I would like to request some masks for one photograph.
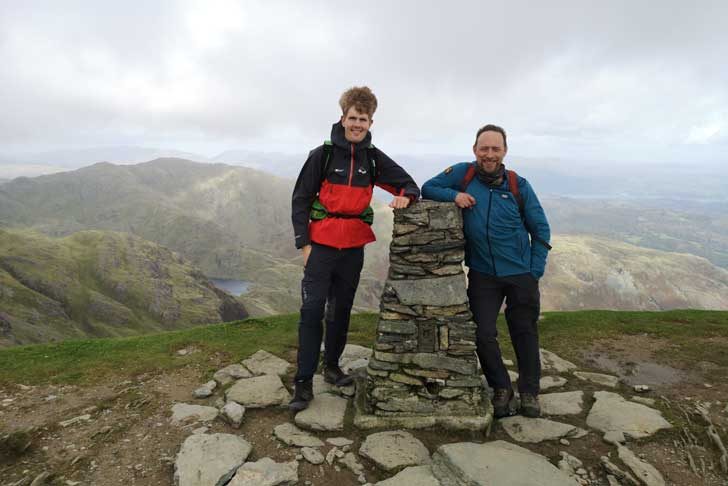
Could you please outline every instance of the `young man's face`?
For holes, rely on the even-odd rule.
[[[371,126],[373,121],[367,113],[359,112],[353,105],[342,117],[341,121],[345,131],[345,138],[352,143],[357,143],[363,141]]]
[[[487,173],[493,173],[498,170],[507,152],[502,135],[498,132],[492,131],[484,131],[478,138],[473,148],[474,155],[479,166]]]

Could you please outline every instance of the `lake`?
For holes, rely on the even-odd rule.
[[[238,280],[228,279],[219,279],[209,278],[210,282],[218,288],[223,290],[235,296],[239,296],[248,292],[249,287],[251,284],[251,282]]]

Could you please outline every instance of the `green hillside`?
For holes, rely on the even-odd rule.
[[[188,327],[194,325],[237,319],[248,316],[243,305],[230,296],[214,288],[197,269],[167,249],[131,235],[105,231],[83,231],[64,238],[53,238],[28,230],[0,230],[0,345],[46,342],[73,338],[123,336]]]
[[[230,361],[242,359],[262,348],[279,355],[293,354],[297,339],[297,314],[290,314],[135,337],[86,340],[71,340],[56,344],[44,344],[0,349],[0,367],[3,371],[0,381],[25,384],[60,383],[89,383],[102,381],[113,375],[120,378],[196,364],[206,364],[212,354],[218,354]],[[540,323],[541,345],[567,358],[581,358],[580,352],[596,341],[634,335],[652,339],[659,344],[653,351],[667,363],[678,361],[682,363],[711,362],[724,368],[728,367],[728,312],[683,310],[662,312],[632,312],[586,311],[545,313]],[[353,315],[348,342],[369,346],[373,345],[377,318],[375,313]],[[175,352],[183,348],[195,348],[200,351],[181,357]],[[512,356],[509,339],[504,339],[502,344],[507,355]],[[502,319],[499,331],[507,335]],[[728,378],[716,376],[714,380]]]

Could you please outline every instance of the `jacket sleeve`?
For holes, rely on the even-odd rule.
[[[543,209],[535,193],[529,183],[523,178],[524,183],[522,194],[524,202],[524,216],[526,229],[532,235],[531,242],[531,272],[533,276],[539,279],[544,275],[545,268],[548,252],[548,248],[532,236],[550,244],[550,227]]]
[[[376,185],[396,196],[406,196],[412,201],[418,200],[420,194],[420,190],[414,180],[406,171],[383,152],[377,149],[378,156],[377,161],[378,167],[377,172]]]
[[[424,198],[436,201],[447,202],[452,202],[460,191],[460,186],[467,170],[469,163],[460,163],[453,166],[449,167],[444,171],[425,182],[422,188],[422,194]]]
[[[311,207],[318,194],[320,189],[323,169],[323,147],[321,146],[312,150],[302,168],[295,185],[292,196],[292,222],[294,231],[296,248],[301,248],[311,243],[309,235],[309,220]]]

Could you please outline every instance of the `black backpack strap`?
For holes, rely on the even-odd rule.
[[[366,149],[367,153],[367,158],[369,162],[370,168],[370,173],[371,181],[372,185],[374,185],[378,176],[378,172],[377,157],[378,151],[374,145],[370,144]]]
[[[327,178],[329,164],[332,156],[333,150],[333,143],[329,140],[325,140],[323,144],[323,166],[322,170],[321,183]]]

